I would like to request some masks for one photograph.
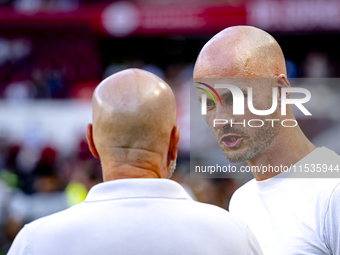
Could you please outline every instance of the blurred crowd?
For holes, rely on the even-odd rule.
[[[38,29],[28,32],[15,31],[14,35],[11,31],[6,31],[7,38],[0,38],[0,95],[5,98],[11,101],[26,100],[24,99],[64,98],[73,97],[72,93],[77,93],[76,88],[81,81],[96,81],[100,79],[101,69],[98,50],[95,46],[94,37],[85,30],[73,30],[69,32],[64,29],[55,30],[51,33],[45,29],[41,30]],[[19,38],[18,33],[22,35]]]

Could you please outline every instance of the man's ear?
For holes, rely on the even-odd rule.
[[[282,90],[280,89],[285,88],[291,87],[290,86],[290,84],[285,74],[281,74],[275,77],[276,82],[278,85],[278,101],[281,102],[281,96]],[[290,93],[287,92],[286,94],[286,98],[290,98]]]
[[[95,146],[93,138],[93,128],[92,124],[88,124],[86,134],[88,142],[89,148],[92,154],[95,158],[99,158],[99,155]]]
[[[168,153],[168,160],[167,160],[168,165],[169,165],[171,161],[175,160],[177,157],[178,148],[178,144],[180,137],[180,126],[174,126],[171,133],[169,148]]]

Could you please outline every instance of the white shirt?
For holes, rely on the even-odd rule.
[[[37,220],[25,226],[16,237],[8,255],[79,255],[121,255],[130,254],[161,255],[200,254],[204,255],[235,254],[239,255],[248,254],[262,254],[254,236],[247,226],[226,211],[218,207],[193,201],[179,184],[173,181],[165,179],[123,179],[98,184],[91,189],[85,201],[64,211]]]
[[[235,192],[230,203],[230,212],[236,215],[244,221],[251,227],[261,246],[264,254],[273,255],[305,255],[322,255],[327,254],[340,255],[340,179],[320,178],[274,178],[262,181],[257,181],[254,179],[244,185]],[[336,164],[340,165],[340,156],[334,152],[324,147],[316,149],[296,164],[313,163],[324,163],[329,165],[333,164],[333,169]],[[276,177],[283,177],[287,173],[282,173]]]

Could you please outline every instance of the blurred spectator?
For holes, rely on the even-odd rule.
[[[330,62],[329,58],[326,53],[322,52],[310,51],[312,52],[309,52],[304,61],[303,66],[304,77],[313,78],[323,78],[332,77],[333,75],[333,69]]]
[[[33,93],[32,89],[33,89],[31,84],[30,82],[26,80],[27,81],[17,81],[13,82],[8,85],[7,86],[4,92],[4,95],[6,99],[13,103],[15,103],[32,98],[34,93]]]
[[[289,78],[294,78],[298,77],[298,70],[297,66],[295,62],[291,60],[286,58],[286,62],[287,76]]]

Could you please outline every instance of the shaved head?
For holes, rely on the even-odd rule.
[[[93,96],[93,127],[89,131],[96,151],[93,154],[97,153],[101,160],[105,179],[105,169],[120,169],[119,172],[126,171],[137,168],[146,169],[150,168],[158,177],[164,177],[168,174],[170,161],[175,159],[171,155],[169,160],[169,152],[174,144],[172,144],[174,136],[178,128],[176,125],[176,106],[174,96],[170,87],[162,80],[156,76],[146,71],[138,69],[128,69],[110,76],[99,84],[95,90]],[[177,142],[176,144],[176,154],[177,152]]]
[[[260,29],[249,26],[234,26],[226,29],[215,35],[202,49],[197,59],[194,71],[194,78],[222,77],[253,78],[257,77],[266,78],[270,78],[282,74],[286,74],[285,60],[281,49],[275,39],[268,33]]]
[[[239,88],[247,94],[248,88],[252,88],[253,94],[253,102],[256,109],[269,109],[272,105],[272,88],[278,88],[278,93],[281,93],[280,87],[290,87],[286,74],[285,60],[281,48],[272,36],[263,30],[249,26],[236,26],[225,29],[208,41],[202,49],[197,59],[194,70],[195,85],[199,88],[197,90],[198,99],[201,100],[203,94],[207,94],[202,89],[202,84],[209,84],[212,88],[216,84],[232,84]],[[223,88],[215,89],[222,99],[221,104],[214,103],[209,96],[207,103],[207,111],[204,117],[207,123],[223,151],[226,158],[231,162],[238,162],[246,160],[250,160],[269,149],[271,145],[281,131],[281,126],[276,124],[272,126],[268,125],[257,127],[234,125],[230,125],[230,123],[239,123],[254,119],[261,120],[265,123],[267,119],[273,119],[280,120],[281,116],[279,112],[279,107],[270,115],[259,116],[254,114],[247,108],[244,115],[233,115],[233,98],[229,97],[230,89]],[[215,119],[221,119],[228,120],[227,125],[213,125]]]

